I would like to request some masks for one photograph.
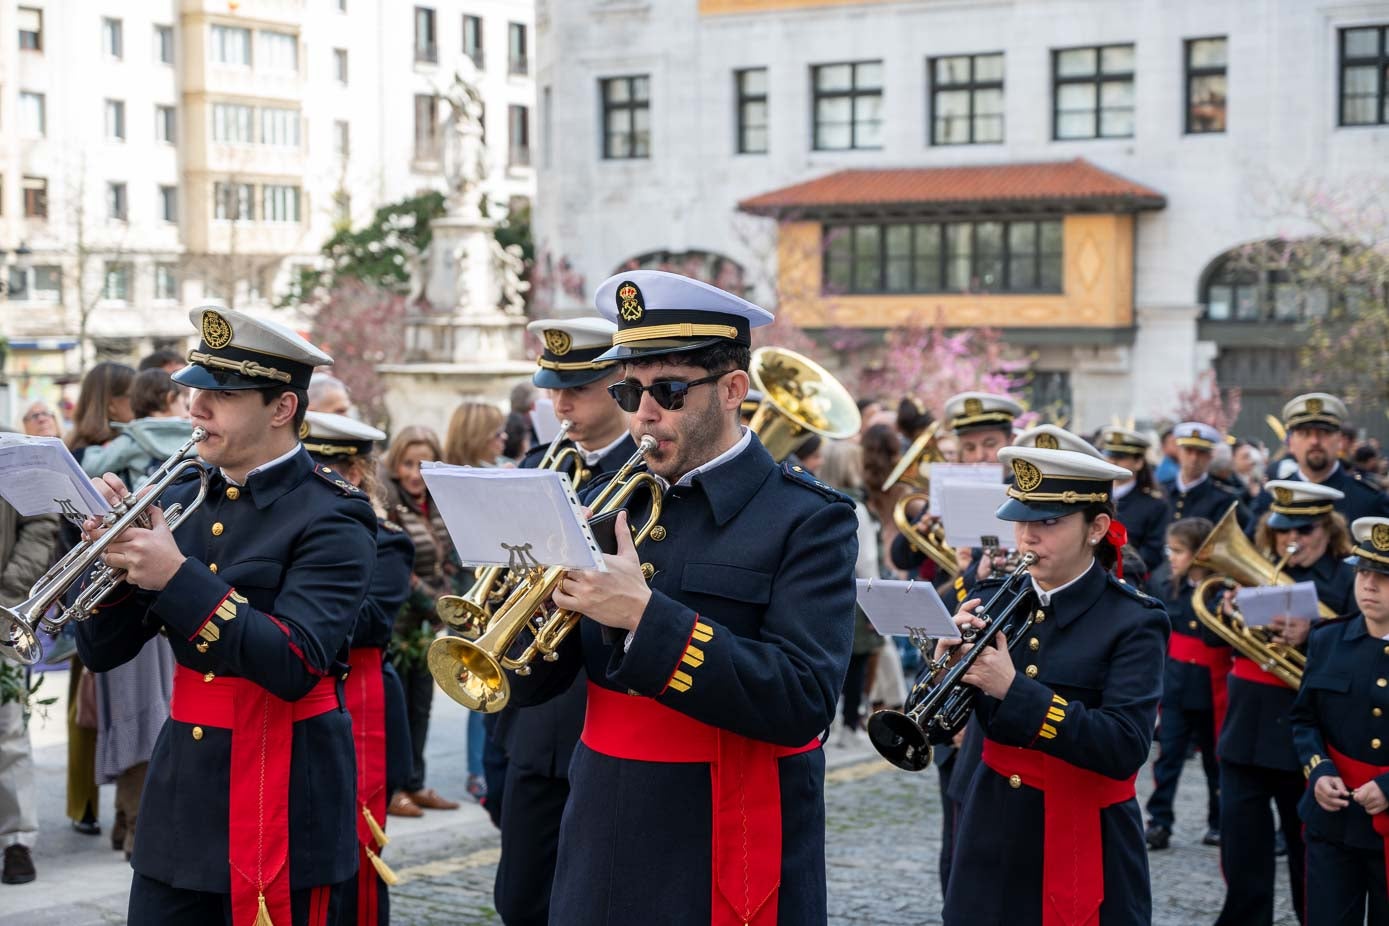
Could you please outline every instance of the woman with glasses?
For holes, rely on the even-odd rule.
[[[1217,926],[1272,923],[1275,879],[1275,835],[1270,802],[1276,803],[1286,850],[1294,907],[1301,919],[1304,908],[1306,865],[1298,804],[1306,785],[1292,738],[1288,718],[1297,692],[1237,652],[1228,683],[1228,709],[1218,743],[1221,783],[1221,859],[1228,890]],[[1333,509],[1344,493],[1328,486],[1299,480],[1274,480],[1266,487],[1273,501],[1255,531],[1255,545],[1270,562],[1283,562],[1282,572],[1295,582],[1313,581],[1319,601],[1341,615],[1353,609],[1354,569],[1340,561],[1352,550],[1344,518]],[[1304,617],[1278,617],[1271,626],[1277,642],[1303,650],[1313,621]]]
[[[47,404],[40,401],[30,405],[23,416],[22,421],[24,433],[29,436],[60,437],[61,433],[57,417]]]

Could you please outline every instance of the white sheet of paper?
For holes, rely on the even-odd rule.
[[[1310,580],[1289,585],[1250,587],[1240,587],[1236,594],[1236,604],[1247,626],[1268,626],[1274,618],[1283,615],[1300,619],[1313,620],[1318,617],[1318,602],[1315,585]]]
[[[71,453],[58,437],[32,437],[20,434],[0,433],[0,495],[23,516],[55,513],[60,514],[100,515],[110,510],[110,506],[92,486],[90,480]]]
[[[947,543],[956,548],[999,546],[1004,549],[1011,549],[1014,541],[1013,523],[997,519],[995,512],[1006,500],[1006,486],[1000,483],[948,483],[940,494],[932,487],[932,496],[941,495],[942,523],[945,529]]]
[[[929,513],[937,517],[942,517],[939,489],[943,489],[948,484],[960,482],[1002,484],[1003,472],[1001,464],[974,464],[932,463],[929,467],[929,476],[931,489],[928,507]]]
[[[857,600],[876,630],[881,634],[905,636],[913,629],[920,631],[922,635],[938,639],[958,639],[958,632],[953,622],[951,613],[930,583],[875,579],[871,580],[857,579]]]
[[[560,422],[556,415],[552,399],[543,397],[537,399],[534,409],[530,413],[532,423],[535,429],[540,445],[546,445],[553,441],[560,431]]]
[[[464,467],[426,461],[422,466],[422,475],[448,529],[462,563],[470,565],[513,565],[512,551],[523,552],[540,565],[606,571],[599,547],[580,511],[580,505],[567,474],[550,470]]]

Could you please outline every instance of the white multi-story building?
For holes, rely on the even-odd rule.
[[[1146,419],[1172,410],[1177,392],[1214,364],[1223,385],[1245,387],[1240,426],[1255,434],[1292,389],[1298,324],[1339,296],[1297,286],[1276,274],[1247,272],[1226,257],[1245,244],[1309,232],[1294,190],[1313,181],[1327,194],[1353,196],[1368,182],[1383,183],[1389,156],[1389,3],[1360,0],[1169,0],[540,0],[537,7],[540,162],[536,224],[542,303],[577,312],[596,282],[624,267],[666,265],[745,287],[810,331],[853,327],[874,334],[912,319],[955,327],[990,324],[1035,357],[1034,404],[1069,406],[1072,425],[1086,430],[1133,415]]]
[[[0,276],[7,284],[0,306],[0,332],[8,341],[9,408],[0,402],[0,422],[26,397],[54,398],[57,383],[80,374],[77,338],[84,326],[95,356],[130,360],[154,346],[182,346],[191,332],[183,309],[201,299],[216,299],[241,309],[268,310],[298,265],[315,261],[322,243],[345,221],[363,224],[379,205],[443,186],[441,134],[448,107],[441,99],[459,69],[472,70],[484,100],[489,199],[496,210],[534,196],[531,150],[533,3],[529,0],[427,0],[418,4],[374,0],[0,0]]]

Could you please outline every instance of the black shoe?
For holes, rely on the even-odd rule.
[[[1150,824],[1145,833],[1145,840],[1149,849],[1154,851],[1169,849],[1171,833],[1169,828],[1155,824]]]
[[[1285,837],[1282,831],[1280,830],[1275,833],[1274,850],[1275,857],[1285,857],[1288,851]]]
[[[72,821],[72,828],[77,832],[82,834],[95,836],[100,835],[102,831],[99,823],[95,820],[85,820]]]
[[[1201,843],[1207,846],[1220,846],[1221,842],[1221,837],[1219,829],[1210,827],[1202,838]]]
[[[3,855],[3,874],[0,874],[0,882],[7,884],[22,884],[34,881],[36,877],[36,871],[29,848],[16,844],[5,848]]]

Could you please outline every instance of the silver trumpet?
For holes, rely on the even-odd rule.
[[[105,532],[95,541],[80,541],[33,585],[27,599],[12,607],[0,607],[0,656],[25,665],[37,663],[42,654],[35,628],[54,633],[71,620],[83,620],[95,612],[98,606],[125,577],[125,570],[114,568],[100,561],[105,551],[130,525],[149,527],[149,510],[166,490],[180,479],[191,468],[198,472],[201,484],[198,494],[189,505],[173,504],[164,513],[169,529],[174,529],[203,503],[207,492],[209,471],[199,460],[183,458],[199,442],[207,437],[205,429],[194,428],[191,437],[153,473],[141,491],[121,499],[101,518]],[[51,617],[44,616],[95,565],[89,580],[72,603]]]

